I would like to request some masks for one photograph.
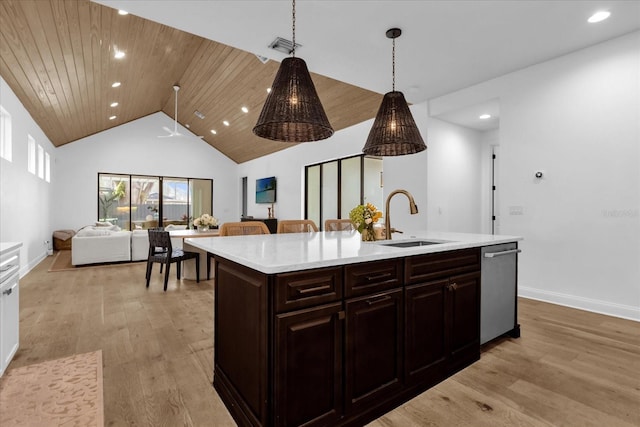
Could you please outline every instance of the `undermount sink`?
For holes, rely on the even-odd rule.
[[[379,245],[395,247],[404,248],[410,247],[425,246],[437,244],[448,243],[445,241],[441,241],[419,240],[408,240],[410,241],[387,242],[382,242],[378,243]]]

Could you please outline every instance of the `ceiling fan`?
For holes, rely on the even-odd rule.
[[[163,129],[168,132],[168,134],[159,136],[159,138],[165,138],[177,136],[182,136],[182,134],[177,131],[177,127],[178,123],[177,119],[178,115],[177,111],[178,105],[178,92],[181,86],[175,85],[173,87],[175,94],[175,105],[174,112],[175,116],[174,121],[174,127],[173,131],[164,125]]]
[[[174,84],[173,88],[175,93],[175,104],[174,111],[175,115],[174,122],[174,127],[173,131],[164,125],[163,128],[169,134],[165,135],[157,136],[160,138],[167,138],[177,136],[183,136],[183,134],[179,133],[177,129],[178,123],[177,119],[178,115],[177,116],[178,102],[178,91],[180,90],[180,86]],[[204,139],[204,136],[196,136],[201,139]],[[189,127],[188,123],[186,127]]]

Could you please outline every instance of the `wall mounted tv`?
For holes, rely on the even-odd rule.
[[[256,179],[256,203],[276,203],[276,177],[269,177],[267,178]]]

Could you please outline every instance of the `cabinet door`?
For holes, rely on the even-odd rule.
[[[405,383],[410,386],[419,383],[434,383],[440,380],[446,370],[445,365],[447,358],[447,337],[446,333],[448,290],[449,281],[445,279],[407,287],[405,294]]]
[[[449,279],[448,292],[451,300],[450,329],[451,345],[450,349],[452,369],[455,370],[479,358],[480,322],[480,272],[454,276]]]
[[[269,414],[267,404],[270,391],[268,381],[269,358],[268,333],[270,323],[268,317],[268,276],[222,258],[217,258],[215,275],[216,281],[214,303],[214,386],[223,399],[235,402],[228,408],[236,419],[241,419],[249,425],[267,425]]]
[[[306,427],[335,424],[342,414],[342,346],[343,334],[342,319],[345,314],[341,311],[342,303],[333,304],[277,315],[275,329],[276,340],[275,357],[275,426],[298,426],[302,425]]]
[[[345,413],[359,412],[393,396],[401,388],[402,353],[401,349],[402,333],[402,290],[401,289],[365,297],[346,301],[345,396]]]
[[[2,375],[18,349],[19,341],[19,283],[18,274],[15,274],[2,288],[0,295],[0,375]]]

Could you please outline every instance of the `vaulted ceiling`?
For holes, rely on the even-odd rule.
[[[291,37],[291,1],[279,0],[92,0],[0,0],[0,73],[56,147],[159,111],[174,118],[173,85],[179,83],[178,121],[236,162],[243,162],[292,146],[259,138],[251,133],[283,54],[267,47],[276,36]],[[383,35],[388,28],[401,27],[404,35],[397,41],[397,89],[404,92],[409,102],[419,103],[640,29],[640,1],[612,0],[482,0],[464,1],[432,0],[298,0],[296,38],[303,47],[297,51],[307,62],[330,122],[336,131],[373,117],[383,95],[391,86],[390,41]],[[443,113],[441,119],[476,128],[478,108],[496,107],[498,100],[490,99],[485,104]],[[609,10],[612,16],[602,23],[588,24],[586,18],[599,9]],[[122,60],[114,59],[115,48],[127,54]],[[117,8],[132,12],[125,16],[118,15]],[[203,120],[193,115],[196,109],[205,115]],[[263,64],[255,54],[271,59]],[[122,83],[118,89],[110,86],[115,80]],[[156,129],[154,135],[166,134],[163,129]]]
[[[132,15],[119,15],[117,10],[84,0],[3,0],[0,4],[0,73],[54,145],[60,146],[159,111],[174,117],[174,85],[178,83],[178,122],[238,163],[253,159],[292,146],[256,137],[252,132],[279,64],[274,61],[262,62],[256,55]],[[334,131],[345,128],[374,116],[381,100],[380,94],[316,74],[311,74]],[[125,58],[114,58],[115,50],[125,52]],[[156,136],[167,134],[164,129],[156,129]],[[196,110],[204,115],[204,120],[195,116]],[[119,87],[112,87],[113,82],[121,82]],[[248,113],[242,112],[241,107],[247,107]]]

